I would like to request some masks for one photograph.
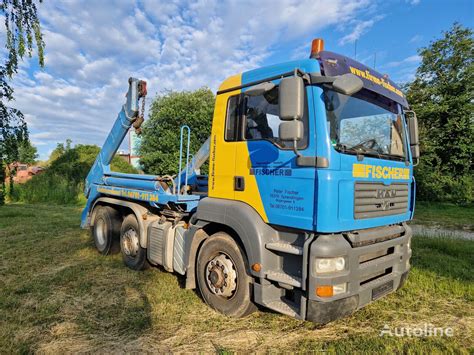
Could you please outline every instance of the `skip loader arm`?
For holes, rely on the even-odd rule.
[[[126,101],[117,117],[117,118],[91,169],[86,178],[84,192],[86,197],[88,197],[91,185],[94,184],[100,184],[105,174],[110,172],[110,164],[121,144],[131,126],[139,130],[144,118],[139,115],[139,100],[147,95],[146,82],[132,77],[129,80],[129,88],[126,97]]]

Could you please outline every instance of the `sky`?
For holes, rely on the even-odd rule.
[[[12,82],[16,99],[12,106],[20,109],[25,115],[33,144],[37,147],[40,159],[46,159],[57,144],[69,138],[76,144],[102,144],[122,106],[128,86],[127,81],[130,75],[148,81],[148,103],[156,95],[168,90],[192,90],[206,85],[215,92],[219,85],[227,76],[258,67],[300,58],[308,58],[312,39],[320,37],[325,40],[325,49],[353,57],[401,84],[412,80],[420,59],[417,50],[436,39],[456,21],[467,27],[474,28],[474,0],[291,0],[227,1],[207,0],[187,1],[175,0],[161,1],[136,0],[104,1],[80,0],[58,1],[45,0],[38,8],[46,45],[44,68],[40,68],[36,57],[22,61],[19,73]],[[4,27],[0,27],[0,39],[5,43]],[[0,54],[6,53],[2,47]]]

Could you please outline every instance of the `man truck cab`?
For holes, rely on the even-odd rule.
[[[231,316],[243,316],[253,311],[258,304],[294,317],[324,323],[346,315],[380,297],[401,287],[409,270],[411,228],[405,223],[413,217],[415,194],[413,166],[419,155],[416,119],[400,89],[388,78],[349,58],[322,50],[322,40],[314,40],[310,58],[257,69],[233,76],[224,81],[217,92],[211,135],[193,159],[185,158],[185,165],[174,178],[120,174],[108,171],[107,157],[100,155],[86,181],[87,204],[83,214],[83,226],[90,226],[97,245],[112,244],[119,237],[125,264],[138,270],[147,263],[164,265],[165,269],[186,275],[186,287],[199,288],[204,299],[212,308]],[[102,150],[113,153],[125,125],[131,126],[137,117],[132,114],[120,114],[114,129],[121,131],[108,138]],[[199,175],[199,166],[209,157],[209,176]],[[138,90],[134,101],[143,96],[139,89],[143,82],[132,79],[131,90]],[[97,220],[109,218],[115,222],[104,229],[104,223]]]

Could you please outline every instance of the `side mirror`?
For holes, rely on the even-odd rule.
[[[283,141],[290,141],[295,142],[299,141],[303,138],[304,130],[302,121],[296,120],[291,120],[293,121],[288,121],[280,123],[279,128],[279,139]]]
[[[304,113],[304,86],[303,79],[297,75],[292,77],[288,77],[281,80],[279,88],[279,115],[281,120],[299,120],[303,117]]]
[[[363,82],[360,78],[355,75],[350,73],[347,73],[342,75],[336,77],[336,78],[332,84],[332,86],[335,91],[349,96],[355,94],[363,88]]]
[[[416,166],[419,161],[420,156],[419,141],[419,137],[417,117],[415,111],[405,111],[405,116],[407,120],[408,131],[409,135],[410,147],[413,161]]]

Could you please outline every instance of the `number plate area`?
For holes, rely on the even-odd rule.
[[[391,280],[377,287],[372,290],[372,300],[375,300],[385,295],[393,290],[393,286],[394,284],[393,280]]]

